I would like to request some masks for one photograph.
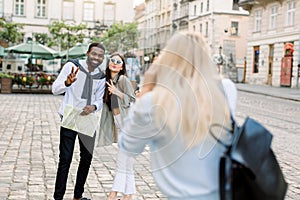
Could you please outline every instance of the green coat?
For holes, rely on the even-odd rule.
[[[117,132],[113,116],[112,111],[109,111],[109,109],[106,103],[103,103],[103,105],[100,122],[99,133],[98,137],[97,138],[97,146],[103,146],[110,145],[114,142],[117,142]],[[117,83],[117,75],[113,80],[115,87],[119,89],[123,94],[123,100],[119,97],[117,97],[118,101],[118,105],[120,112],[121,119],[124,119],[126,116],[131,103],[135,102],[135,97],[134,90],[130,81],[127,76],[121,75]]]

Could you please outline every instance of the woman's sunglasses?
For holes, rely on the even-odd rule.
[[[112,58],[110,58],[110,61],[115,64],[119,64],[117,65],[122,64],[123,64],[123,61]]]

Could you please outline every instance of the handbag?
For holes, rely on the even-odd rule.
[[[226,149],[223,156],[220,158],[219,169],[219,178],[220,196],[221,200],[272,200],[283,200],[286,194],[287,188],[287,184],[275,155],[271,148],[272,135],[263,125],[248,116],[242,125],[238,126],[234,119],[231,116],[232,122],[232,130],[229,130],[223,127],[222,128],[227,130],[231,134],[231,138],[229,144],[216,137],[212,130],[216,126],[221,127],[221,125],[214,124],[210,128],[210,134]]]

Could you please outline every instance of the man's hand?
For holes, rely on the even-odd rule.
[[[68,87],[74,82],[77,80],[76,76],[78,72],[79,68],[78,66],[75,72],[74,71],[74,66],[72,66],[72,68],[71,72],[67,77],[66,82],[65,80],[65,85]]]
[[[96,107],[93,105],[88,105],[83,108],[83,112],[80,113],[80,115],[87,115],[95,111]]]

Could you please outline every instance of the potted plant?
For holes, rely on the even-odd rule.
[[[12,79],[13,81],[14,76],[8,74],[2,73],[0,71],[1,87],[1,93],[12,93]]]

